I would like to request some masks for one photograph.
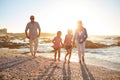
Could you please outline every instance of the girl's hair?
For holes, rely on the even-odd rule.
[[[63,32],[59,31],[58,30],[57,34],[61,34]]]
[[[71,33],[72,35],[72,29],[68,29],[68,33]]]

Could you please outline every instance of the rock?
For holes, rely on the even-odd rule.
[[[99,43],[95,43],[91,41],[87,40],[86,42],[86,46],[85,44],[86,48],[101,48],[110,47],[107,45]],[[75,43],[73,46],[74,47],[76,47]]]
[[[18,43],[6,42],[0,42],[0,48],[11,48],[9,49],[17,48],[26,47],[24,48],[28,47],[28,43]]]
[[[86,48],[101,48],[110,47],[107,45],[99,43],[95,43],[91,41],[86,41]]]
[[[120,41],[118,41],[117,44],[117,46],[120,46]]]

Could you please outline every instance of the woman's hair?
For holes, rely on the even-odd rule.
[[[79,19],[77,23],[82,25],[82,21],[80,20]]]

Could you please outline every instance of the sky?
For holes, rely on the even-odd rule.
[[[93,35],[120,35],[120,0],[0,0],[0,28],[7,28],[8,30],[8,32],[16,33],[20,33],[25,31],[26,24],[30,21],[29,17],[32,15],[36,16],[35,17],[35,21],[36,21],[40,24],[41,30],[42,32],[55,33],[59,30],[60,30],[64,33],[66,33],[69,28],[75,30],[77,26],[77,21],[82,19],[83,25],[87,30],[88,34]]]

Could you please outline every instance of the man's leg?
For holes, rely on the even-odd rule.
[[[33,57],[33,40],[31,39],[29,40],[30,46],[30,52]]]
[[[36,57],[37,50],[38,46],[38,38],[37,38],[35,39],[34,40],[34,57]]]

